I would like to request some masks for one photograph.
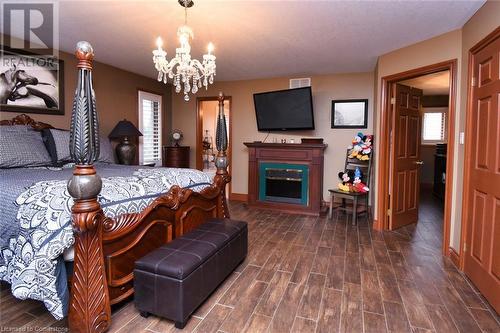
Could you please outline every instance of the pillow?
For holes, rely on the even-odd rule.
[[[28,167],[41,166],[48,166],[52,164],[51,158],[45,146],[40,132],[34,131],[26,127],[23,129],[19,126],[0,126],[0,167],[3,168]]]
[[[100,136],[100,155],[98,159],[99,162],[111,163],[115,163],[113,149],[110,142],[108,138]]]
[[[46,147],[49,153],[54,164],[59,165],[71,162],[71,158],[69,148],[70,136],[70,132],[66,130],[52,129],[43,129],[42,132],[42,136]]]
[[[70,132],[66,130],[52,129],[47,129],[42,131],[45,144],[54,164],[57,165],[62,165],[69,162],[72,162],[69,149],[70,137]],[[100,155],[97,161],[108,163],[114,163],[114,156],[112,147],[109,140],[105,137],[100,136]]]

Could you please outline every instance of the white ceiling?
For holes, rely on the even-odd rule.
[[[449,76],[450,74],[448,70],[445,71],[443,71],[431,74],[421,76],[411,79],[399,82],[402,84],[417,88],[422,89],[424,95],[449,95]]]
[[[210,40],[214,43],[217,60],[217,80],[234,80],[271,77],[313,75],[347,72],[373,71],[378,56],[391,51],[461,27],[484,4],[485,0],[477,1],[282,1],[195,0],[195,6],[188,10],[188,24],[193,28],[195,35],[191,53],[194,58],[200,58]],[[137,73],[156,78],[151,53],[157,36],[162,36],[169,59],[175,51],[177,27],[183,23],[183,9],[175,0],[145,1],[72,1],[59,1],[59,13],[60,49],[72,53],[78,40],[87,40],[94,46],[96,60]]]

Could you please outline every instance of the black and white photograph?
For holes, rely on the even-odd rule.
[[[0,56],[0,107],[1,111],[32,113],[38,113],[58,115],[64,114],[64,102],[63,61],[51,56],[50,57],[31,54],[21,54],[3,50]]]
[[[351,100],[333,100],[332,105],[331,128],[367,128],[368,116],[368,99],[353,99]]]

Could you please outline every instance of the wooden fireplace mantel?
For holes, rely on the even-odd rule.
[[[323,200],[323,181],[324,159],[324,151],[327,147],[327,144],[322,144],[310,143],[306,144],[276,143],[248,142],[243,144],[248,147],[249,157],[248,201],[249,206],[272,209],[288,212],[299,213],[318,216],[321,211],[321,204]],[[307,165],[309,174],[308,185],[308,201],[306,205],[259,200],[259,165],[264,162],[269,163],[279,163]]]

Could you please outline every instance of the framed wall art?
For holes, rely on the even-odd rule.
[[[0,46],[0,111],[47,114],[58,115],[64,115],[64,62],[56,57],[52,56],[39,55],[26,52],[12,51],[6,47]]]
[[[331,119],[331,128],[360,128],[367,128],[368,122],[368,99],[352,99],[348,100],[332,100]]]

